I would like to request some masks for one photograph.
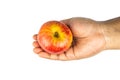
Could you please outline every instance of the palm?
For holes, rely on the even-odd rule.
[[[94,55],[100,51],[104,49],[105,43],[104,37],[101,31],[100,26],[98,26],[98,23],[94,21],[88,19],[82,18],[73,18],[68,20],[64,20],[61,22],[63,22],[70,27],[71,30],[73,34],[73,43],[70,49],[64,53],[57,55],[54,54],[53,56],[53,54],[51,55],[48,53],[42,51],[41,48],[37,48],[37,49],[41,49],[37,52],[37,50],[35,51],[34,52],[39,53],[40,56],[46,58],[55,59],[64,60],[68,60],[79,59],[89,57],[93,55]],[[36,45],[38,45],[37,43],[36,41]]]

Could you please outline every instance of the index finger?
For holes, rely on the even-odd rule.
[[[34,34],[33,37],[34,40],[37,40],[37,34]]]

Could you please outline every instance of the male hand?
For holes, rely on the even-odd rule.
[[[94,55],[95,55],[101,51],[105,49],[106,43],[105,38],[103,32],[103,28],[101,23],[87,18],[83,18],[75,17],[77,18],[72,18],[64,20],[61,20],[61,22],[65,23],[69,27],[72,32],[73,36],[73,40],[72,45],[66,52],[59,54],[50,54],[46,52],[43,50],[42,49],[38,43],[37,39],[37,35],[36,33],[33,37],[35,41],[33,43],[34,48],[34,52],[38,54],[40,57],[56,60],[72,60],[85,58],[90,57]]]

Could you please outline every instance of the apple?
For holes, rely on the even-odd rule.
[[[41,27],[38,33],[37,40],[41,48],[45,51],[52,54],[59,54],[64,52],[67,51],[70,47],[72,43],[73,38],[72,33],[68,26],[63,23],[59,21],[49,21],[45,23],[41,26]]]

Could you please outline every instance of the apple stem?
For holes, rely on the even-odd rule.
[[[58,38],[59,36],[58,32],[55,32],[54,35],[54,37]]]

